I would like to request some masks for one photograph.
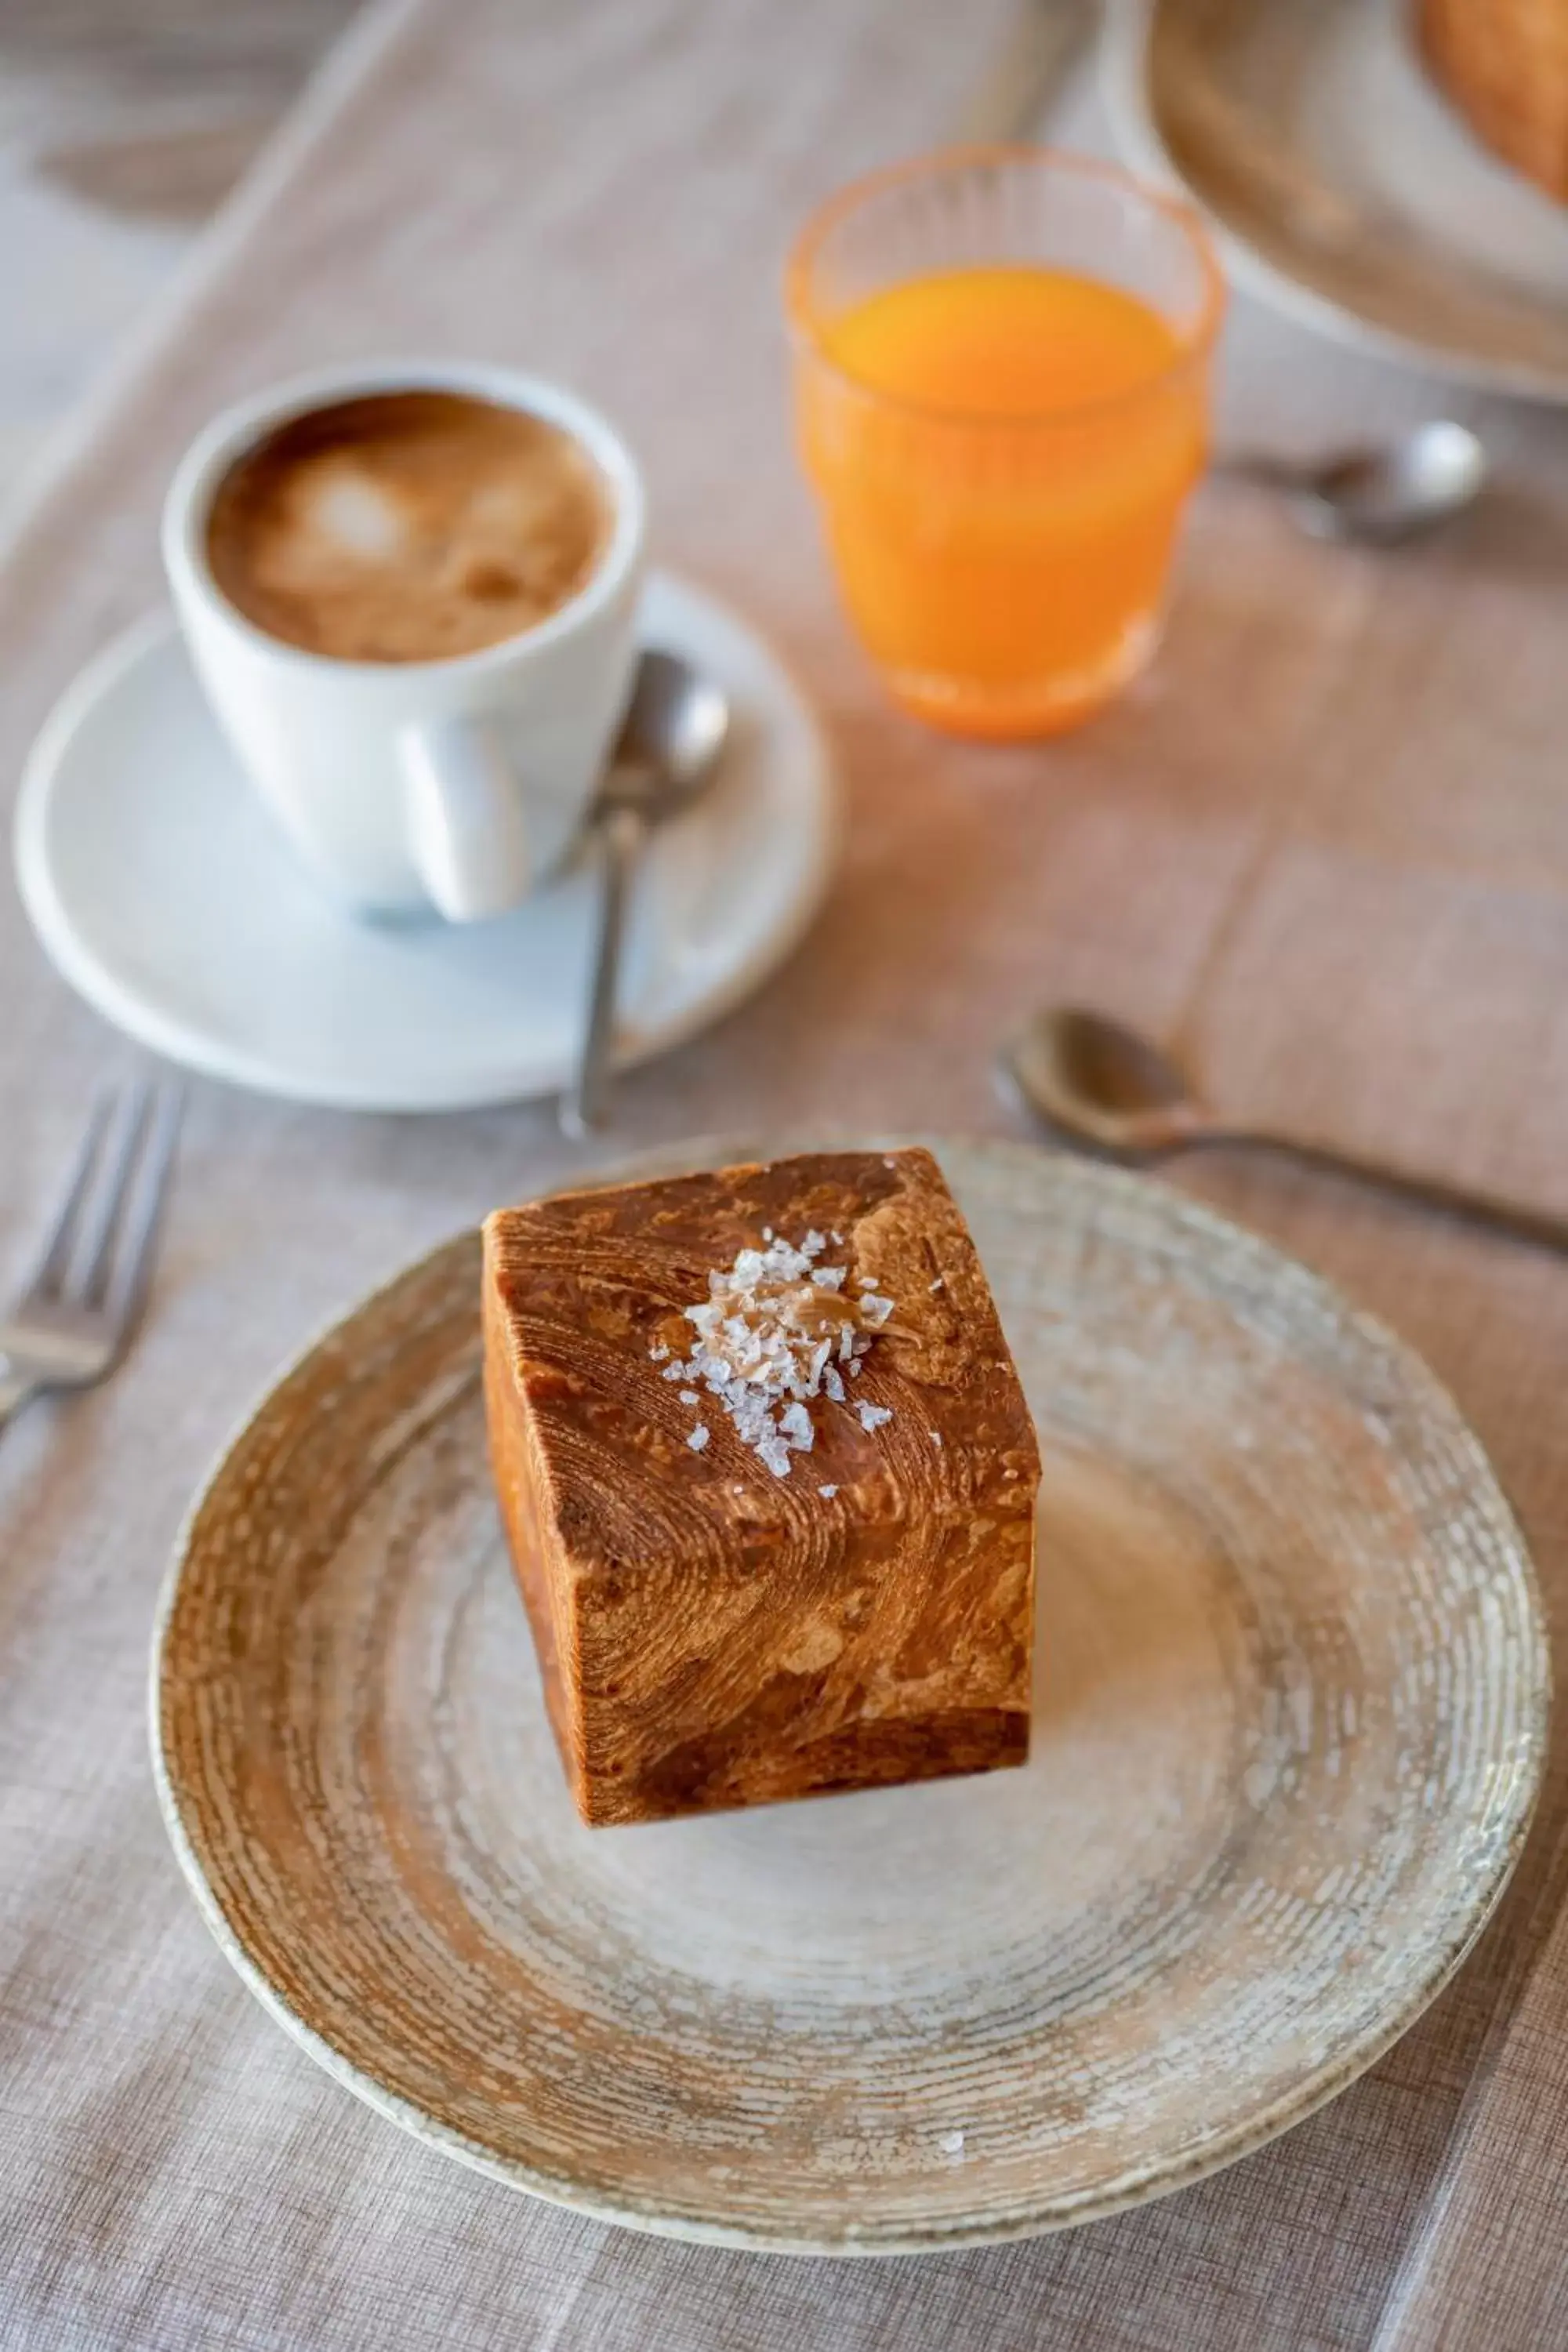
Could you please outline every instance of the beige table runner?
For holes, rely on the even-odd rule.
[[[1484,410],[1513,484],[1468,535],[1401,560],[1305,545],[1254,495],[1213,488],[1199,501],[1167,652],[1155,676],[1097,729],[1049,751],[979,752],[930,739],[887,711],[838,626],[787,447],[775,285],[784,238],[813,198],[857,168],[939,136],[1006,28],[1005,0],[954,10],[935,0],[416,0],[364,22],[229,218],[0,570],[0,787],[7,797],[39,719],[84,656],[157,598],[153,518],[178,446],[221,399],[300,365],[388,349],[479,353],[563,374],[621,416],[648,464],[658,551],[757,614],[806,677],[836,736],[852,815],[845,871],[813,940],[757,1004],[626,1088],[626,1142],[853,1112],[868,1125],[1005,1129],[986,1073],[995,1037],[1037,995],[1080,993],[1184,1035],[1226,1102],[1539,1200],[1568,1203],[1568,442],[1559,417]],[[444,2163],[337,2091],[262,2015],[208,1943],[166,1853],[144,1759],[144,1651],[155,1591],[184,1503],[216,1450],[281,1360],[365,1286],[457,1224],[573,1164],[541,1109],[428,1121],[334,1118],[198,1087],[157,1313],[126,1375],[92,1398],[24,1417],[0,1447],[0,2345],[23,2352],[511,2346],[537,2352],[766,2352],[812,2342],[864,2352],[1540,2348],[1566,2338],[1568,1941],[1550,1885],[1563,1772],[1503,1916],[1438,2007],[1351,2094],[1254,2161],[1144,2212],[1033,2245],[902,2263],[840,2266],[670,2247],[552,2211]],[[1186,1181],[1323,1267],[1425,1349],[1482,1431],[1533,1539],[1554,1615],[1568,1603],[1568,1452],[1560,1440],[1568,1267],[1312,1179],[1215,1161]],[[128,1055],[48,973],[10,898],[0,902],[0,1257],[13,1264],[49,1194],[95,1079]],[[1454,401],[1245,310],[1229,339],[1226,411],[1252,435],[1307,441]]]

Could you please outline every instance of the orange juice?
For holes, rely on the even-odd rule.
[[[1179,337],[1152,306],[1117,287],[1064,270],[1002,265],[940,272],[885,287],[846,310],[823,330],[828,373],[806,376],[802,388],[807,461],[826,500],[829,541],[851,618],[900,698],[927,719],[959,732],[1003,736],[1050,732],[1084,718],[1144,662],[1152,646],[1181,505],[1201,467],[1205,442],[1205,387],[1183,368]]]
[[[1149,305],[1121,289],[1068,271],[1028,266],[992,266],[950,270],[890,285],[855,304],[826,327],[824,347],[847,375],[919,406],[967,417],[1032,419],[1117,400],[1167,371],[1179,356],[1179,343],[1170,326]]]
[[[1223,300],[1218,271],[1202,229],[1184,205],[1093,159],[1016,148],[955,151],[873,174],[825,205],[796,244],[788,278],[801,443],[850,619],[897,698],[933,724],[963,733],[1007,737],[1049,733],[1086,717],[1139,669],[1154,646],[1182,504],[1204,462],[1210,352]]]

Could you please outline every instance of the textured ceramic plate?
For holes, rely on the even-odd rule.
[[[1037,1722],[1026,1769],[646,1828],[584,1831],[567,1802],[488,1484],[479,1390],[477,1239],[462,1236],[381,1291],[314,1349],[260,1407],[197,1507],[164,1604],[154,1680],[154,1739],[168,1826],[206,1918],[253,1990],[336,2078],[423,2138],[505,2180],[605,2218],[689,2237],[805,2252],[907,2252],[1026,2234],[1100,2215],[1184,2184],[1257,2147],[1342,2087],[1410,2023],[1465,1954],[1496,1902],[1526,1830],[1543,1748],[1548,1671],[1536,1589],[1520,1537],[1477,1443],[1422,1365],[1301,1268],[1154,1183],[1006,1146],[938,1145],[987,1265],[1045,1442]]]
[[[1568,403],[1568,212],[1491,156],[1427,81],[1408,36],[1413,0],[1111,0],[1106,39],[1107,89],[1121,142],[1136,162],[1173,173],[1222,231],[1236,274],[1279,306],[1324,331],[1463,382]]]

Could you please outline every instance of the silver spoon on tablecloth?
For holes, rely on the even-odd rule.
[[[1217,457],[1215,474],[1279,490],[1300,527],[1311,536],[1371,544],[1392,544],[1429,533],[1471,507],[1485,486],[1489,469],[1484,446],[1468,428],[1452,420],[1432,420],[1384,444],[1341,451],[1321,459],[1297,462],[1242,452]]]
[[[1175,1061],[1144,1034],[1100,1013],[1076,1006],[1050,1006],[1039,1010],[1001,1050],[997,1073],[1007,1093],[1052,1129],[1108,1156],[1131,1162],[1152,1162],[1190,1149],[1222,1146],[1263,1150],[1365,1181],[1398,1197],[1452,1213],[1515,1238],[1568,1251],[1568,1220],[1344,1151],[1230,1121],[1205,1103]]]

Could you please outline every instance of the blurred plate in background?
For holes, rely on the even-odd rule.
[[[1568,403],[1568,213],[1481,147],[1426,76],[1410,37],[1408,0],[1110,0],[1103,49],[1106,91],[1120,143],[1131,162],[1179,181],[1218,228],[1237,281],[1310,327],[1457,381],[1554,403]]]

